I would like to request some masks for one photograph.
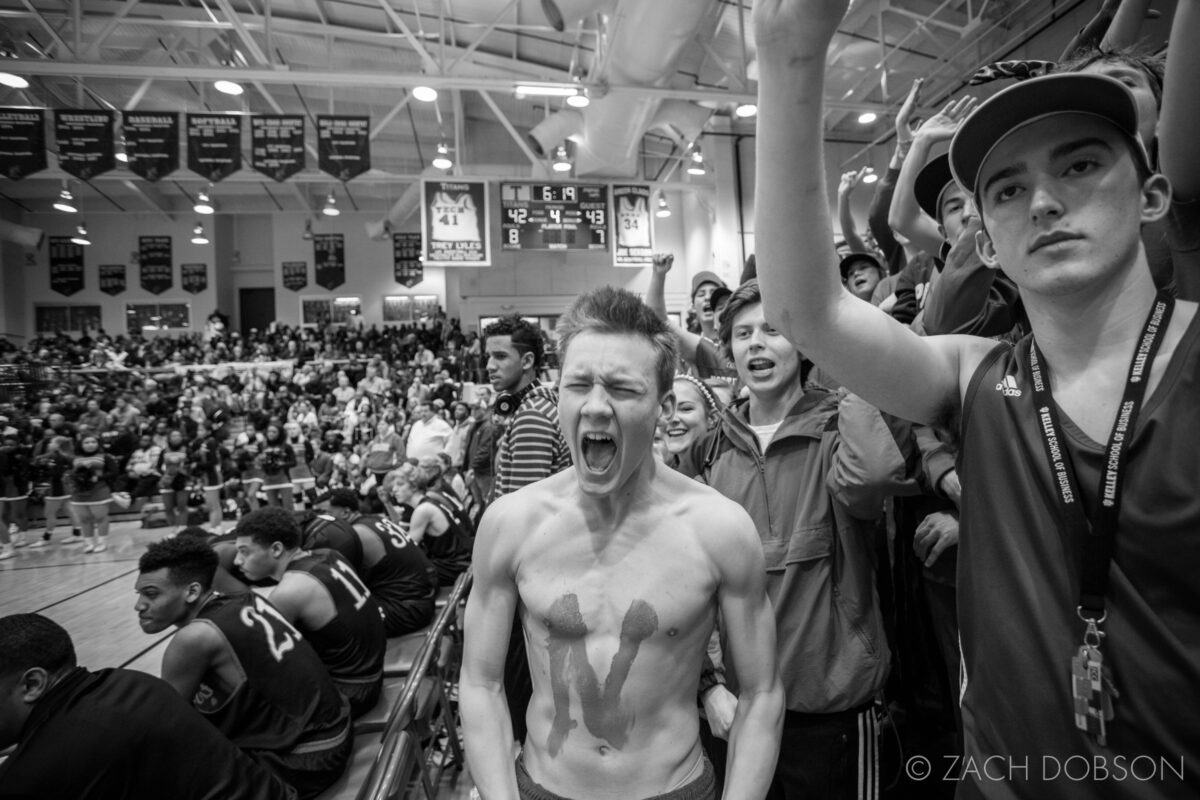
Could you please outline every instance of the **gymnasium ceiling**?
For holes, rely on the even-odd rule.
[[[552,174],[526,134],[540,124],[561,140],[560,131],[544,121],[562,108],[562,100],[515,96],[519,81],[587,86],[595,99],[582,113],[583,130],[573,129],[578,177],[634,177],[664,184],[714,180],[712,173],[694,180],[681,169],[692,139],[718,131],[753,134],[754,120],[735,117],[734,106],[754,99],[755,54],[749,0],[357,0],[0,0],[0,69],[28,77],[28,90],[0,88],[0,106],[306,114],[310,120],[319,113],[370,115],[373,169],[343,187],[316,169],[311,147],[308,169],[283,184],[267,180],[247,167],[214,187],[219,211],[315,212],[335,186],[342,207],[382,214],[423,174],[440,140],[451,142],[460,174],[525,178]],[[962,76],[981,63],[1005,56],[1084,0],[855,0],[831,48],[826,127],[828,139],[865,145],[888,136],[894,110],[914,78],[924,76],[927,108],[961,88]],[[93,211],[187,212],[204,180],[185,169],[151,185],[121,167],[75,189]],[[64,177],[51,153],[49,169],[19,182],[0,180],[0,194],[28,212],[47,211]],[[241,81],[246,93],[233,98],[212,89],[218,76]],[[422,83],[440,90],[436,103],[415,101],[408,91]],[[857,121],[865,110],[880,114],[873,125]],[[591,128],[606,112],[607,124]]]

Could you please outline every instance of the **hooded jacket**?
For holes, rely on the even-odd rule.
[[[870,700],[887,679],[890,658],[875,586],[874,532],[888,496],[918,492],[915,479],[919,464],[908,423],[887,418],[855,395],[843,396],[811,384],[780,425],[764,454],[748,422],[748,402],[742,401],[725,411],[720,425],[693,446],[700,479],[745,508],[754,520],[762,542],[767,572],[767,592],[776,614],[778,662],[788,710],[809,713],[831,713],[855,708]],[[736,693],[736,674],[727,677]]]

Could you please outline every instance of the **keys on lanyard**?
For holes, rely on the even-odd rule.
[[[1103,621],[1103,616],[1100,620],[1088,619],[1084,642],[1078,649],[1071,662],[1075,725],[1078,729],[1094,737],[1099,745],[1106,745],[1106,723],[1114,718],[1113,700],[1120,696],[1112,680],[1111,670],[1104,662],[1100,644],[1104,635],[1099,629],[1099,623]]]

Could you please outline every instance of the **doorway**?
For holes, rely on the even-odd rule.
[[[241,333],[244,337],[249,335],[251,329],[266,331],[277,317],[275,311],[275,288],[240,288],[239,293],[239,317]]]

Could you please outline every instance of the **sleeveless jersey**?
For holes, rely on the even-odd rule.
[[[650,247],[649,217],[645,198],[640,197],[632,198],[623,196],[618,199],[617,215],[618,233],[618,245],[622,247]]]
[[[359,576],[363,575],[364,569],[363,552],[361,542],[357,534],[349,523],[324,514],[318,514],[302,524],[301,548],[307,550],[331,549],[337,551],[350,565]]]
[[[386,552],[385,556],[365,571],[364,580],[383,610],[389,628],[400,621],[394,617],[401,615],[408,617],[414,604],[428,604],[431,617],[438,584],[436,570],[421,548],[411,541],[402,527],[388,518],[364,514],[354,519],[353,524],[366,526],[381,540]]]
[[[449,586],[470,564],[474,528],[466,511],[459,501],[450,495],[430,490],[418,505],[431,504],[440,510],[449,522],[447,529],[440,536],[425,535],[422,543],[429,558],[436,569],[439,583]]]
[[[319,550],[290,562],[287,572],[305,572],[320,582],[334,602],[337,615],[320,629],[304,631],[305,637],[310,641],[334,680],[349,679],[354,680],[381,679],[386,643],[382,616],[379,606],[347,560],[333,550]]]
[[[463,193],[456,196],[443,192],[437,192],[431,209],[430,230],[431,239],[438,241],[479,241],[481,237],[476,207],[470,194]]]
[[[269,601],[251,592],[232,596],[214,595],[191,624],[206,624],[215,627],[227,644],[243,680],[235,686],[223,685],[214,669],[206,671],[192,702],[193,706],[233,742],[243,749],[286,753],[301,744],[328,739],[345,728],[349,720],[348,711],[315,650]]]
[[[958,785],[960,798],[1078,798],[1083,788],[1061,771],[1070,757],[1076,777],[1085,762],[1096,779],[1098,763],[1116,775],[1115,758],[1123,759],[1127,779],[1088,784],[1087,797],[1200,797],[1200,658],[1200,584],[1195,573],[1200,561],[1200,451],[1194,441],[1200,426],[1200,319],[1198,315],[1175,350],[1153,395],[1146,398],[1135,428],[1125,441],[1122,499],[1110,573],[1103,653],[1119,692],[1105,747],[1074,727],[1071,660],[1086,630],[1075,612],[1079,601],[1081,546],[1060,525],[1058,490],[1049,465],[1029,372],[1030,338],[998,347],[984,359],[970,382],[964,404],[959,472],[963,486],[958,561],[958,608],[964,673],[961,704],[968,764],[982,765],[989,755],[1030,767],[1006,783],[968,777]],[[1100,476],[1106,457],[1103,444],[1092,441],[1063,413],[1059,443],[1073,459],[1085,512],[1094,520]],[[1128,771],[1132,759],[1148,755],[1158,769],[1152,782],[1133,780]],[[1186,771],[1182,782],[1172,770]]]

